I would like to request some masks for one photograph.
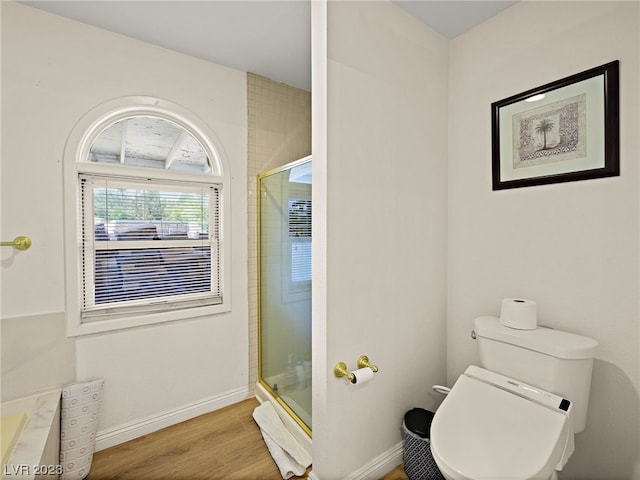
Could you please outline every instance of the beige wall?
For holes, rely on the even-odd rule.
[[[639,229],[639,67],[639,2],[521,2],[451,42],[450,63],[448,239],[448,304],[447,357],[448,379],[451,384],[468,364],[477,362],[476,347],[469,335],[476,315],[498,315],[502,298],[519,296],[536,300],[541,324],[592,337],[600,343],[594,368],[587,429],[576,437],[576,450],[560,478],[567,479],[640,479],[640,390]],[[544,84],[617,59],[620,60],[620,151],[621,173],[620,177],[493,192],[491,188],[491,103]]]
[[[247,77],[248,131],[248,228],[249,236],[248,249],[249,297],[249,385],[252,392],[255,387],[258,365],[257,351],[258,347],[258,271],[257,262],[258,243],[257,232],[257,175],[307,156],[311,154],[311,93],[249,72]]]

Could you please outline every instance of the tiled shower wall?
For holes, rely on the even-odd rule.
[[[310,92],[283,84],[248,72],[247,84],[248,124],[248,227],[249,332],[249,386],[251,394],[255,394],[255,386],[258,374],[258,270],[257,203],[257,175],[307,156],[311,154],[311,96]]]

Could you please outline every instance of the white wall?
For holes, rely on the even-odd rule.
[[[328,2],[328,17],[323,18],[323,5],[313,5],[314,47],[313,121],[314,129],[314,282],[313,305],[314,360],[313,437],[314,475],[323,480],[344,478],[366,465],[374,464],[400,444],[402,416],[411,407],[434,408],[440,398],[430,393],[431,384],[444,381],[446,211],[447,103],[447,41],[390,2]],[[333,378],[333,365],[342,360],[353,369],[360,354],[365,354],[381,369],[370,383],[353,386],[344,378]]]
[[[639,2],[521,2],[450,43],[449,136],[447,370],[451,384],[468,364],[477,362],[475,343],[470,339],[473,319],[480,314],[498,315],[502,297],[520,296],[538,301],[540,323],[595,338],[600,344],[595,363],[587,430],[576,437],[576,451],[561,478],[614,479],[640,478],[639,333],[639,171],[638,167],[639,97]],[[621,172],[620,177],[493,192],[491,188],[491,103],[535,87],[619,58],[620,62],[620,150]]]
[[[438,401],[429,386],[445,382],[445,325],[449,383],[475,358],[475,344],[468,338],[474,316],[498,313],[500,298],[515,295],[537,299],[542,323],[595,337],[601,345],[595,367],[588,429],[577,438],[577,450],[563,478],[638,478],[639,279],[638,16],[638,3],[523,2],[449,43],[388,2],[332,2],[318,36],[328,40],[328,53],[314,44],[314,227],[322,227],[313,250],[320,255],[314,277],[314,473],[321,479],[343,478],[399,445],[402,413],[414,406],[434,408]],[[61,158],[65,140],[76,120],[92,107],[111,98],[135,94],[162,96],[196,113],[215,131],[225,148],[232,176],[233,311],[228,315],[85,337],[76,340],[75,359],[62,339],[56,345],[66,361],[77,366],[77,380],[101,375],[107,379],[102,429],[111,429],[247,387],[246,224],[246,75],[9,2],[2,2],[2,238],[28,233],[35,240],[31,250],[14,255],[2,250],[2,342],[13,342],[4,326],[6,318],[57,318],[64,309]],[[499,192],[490,191],[490,102],[615,59],[621,60],[621,177]],[[338,360],[353,366],[363,352],[381,367],[373,382],[356,388],[331,373]],[[69,366],[42,362],[41,367],[65,379]],[[316,13],[326,7],[313,2]]]
[[[231,180],[231,231],[228,237],[232,242],[232,312],[217,316],[77,338],[75,356],[76,380],[105,377],[105,397],[99,430],[110,430],[161,414],[229,395],[246,396],[248,376],[246,164],[246,74],[10,2],[2,2],[2,235],[30,234],[34,246],[7,264],[3,249],[2,318],[40,314],[56,316],[64,310],[64,275],[62,183],[62,157],[65,141],[76,121],[91,108],[113,98],[131,95],[159,96],[191,111],[213,129],[225,151]],[[56,367],[42,363],[44,371]],[[3,326],[3,343],[7,333]]]
[[[75,380],[75,340],[66,336],[65,327],[65,317],[64,312],[14,317],[2,317],[0,326],[1,348],[2,356],[0,377],[1,383],[0,389],[2,402],[24,397],[37,392],[52,390]]]

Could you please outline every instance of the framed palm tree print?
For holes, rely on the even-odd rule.
[[[619,175],[619,61],[611,62],[498,101],[491,104],[492,122],[492,176],[493,190],[497,190],[614,176]]]

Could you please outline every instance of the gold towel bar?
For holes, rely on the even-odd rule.
[[[30,238],[26,236],[18,236],[11,242],[0,242],[0,246],[10,246],[20,250],[26,250],[31,246],[32,242]]]

